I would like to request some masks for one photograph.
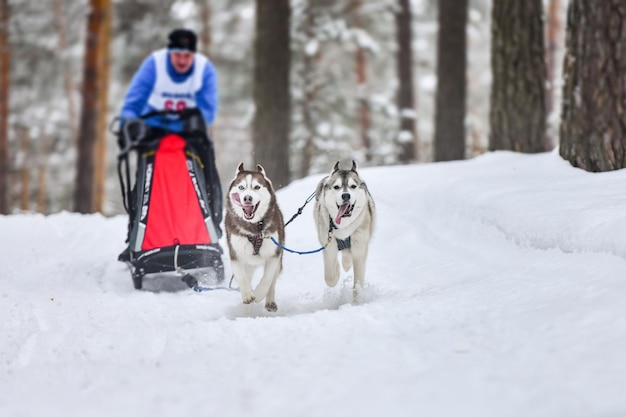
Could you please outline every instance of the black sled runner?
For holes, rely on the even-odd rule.
[[[215,165],[213,148],[200,112],[194,109],[178,112],[164,111],[151,113],[139,119],[127,120],[117,133],[120,150],[118,161],[118,170],[124,206],[129,215],[128,249],[118,258],[129,265],[135,290],[143,288],[144,277],[150,274],[174,273],[191,288],[197,289],[199,281],[218,286],[224,279],[223,252],[218,242],[222,234],[220,227],[222,216],[222,192],[219,178]],[[183,127],[182,132],[174,132],[167,128],[150,126],[147,122],[152,117],[159,118],[159,126],[175,123]],[[131,170],[129,160],[132,153],[136,153],[134,181],[131,181]]]

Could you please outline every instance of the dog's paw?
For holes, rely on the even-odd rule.
[[[278,308],[277,309],[277,304],[274,302],[269,302],[265,304],[265,309],[270,312],[276,312]]]
[[[326,275],[325,277],[325,281],[328,287],[335,287],[337,284],[339,279],[339,275],[338,273],[335,275]]]
[[[249,304],[253,303],[256,299],[256,298],[252,292],[248,293],[250,294],[242,294],[242,302],[245,304]]]

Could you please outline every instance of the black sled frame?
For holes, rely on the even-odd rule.
[[[189,287],[195,289],[208,287],[199,287],[199,281],[205,282],[209,280],[212,285],[220,285],[224,280],[224,265],[222,259],[223,252],[217,241],[221,236],[220,224],[222,219],[222,192],[219,178],[215,165],[214,151],[201,114],[196,108],[180,112],[166,111],[153,112],[138,119],[128,120],[116,131],[113,126],[120,121],[115,118],[110,127],[111,132],[117,136],[120,149],[118,156],[118,171],[124,207],[129,215],[129,257],[125,260],[130,270],[134,288],[138,290],[143,288],[144,277],[149,274],[174,273],[180,276],[182,281]],[[175,133],[185,139],[187,150],[196,155],[204,155],[206,159],[201,163],[195,158],[188,158],[189,173],[198,183],[198,198],[206,203],[201,205],[206,225],[214,239],[213,243],[201,244],[178,244],[146,250],[141,250],[137,245],[133,246],[145,227],[145,216],[142,224],[141,216],[143,193],[142,189],[146,180],[144,155],[157,149],[161,139],[169,133]],[[165,129],[150,127],[143,121],[151,117],[172,117],[184,124],[183,133],[171,132]],[[131,180],[131,172],[129,158],[131,151],[135,151],[137,164],[134,183]]]
[[[200,282],[209,280],[214,286],[224,281],[224,266],[221,258],[222,252],[218,245],[212,244],[205,245],[176,245],[144,251],[130,253],[131,259],[127,263],[131,272],[132,281],[135,289],[142,289],[144,277],[149,274],[156,274],[168,272],[173,272],[180,276],[182,281],[190,288],[197,290]]]

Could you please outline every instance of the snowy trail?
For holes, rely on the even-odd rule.
[[[621,392],[626,383],[626,305],[623,301],[626,290],[626,215],[626,173],[586,174],[563,165],[554,154],[529,156],[498,152],[467,162],[367,169],[362,172],[378,206],[378,224],[370,252],[365,288],[353,305],[351,278],[346,274],[335,289],[325,288],[321,255],[285,254],[284,271],[277,285],[278,313],[267,313],[261,304],[242,306],[239,293],[226,291],[203,293],[134,291],[126,266],[115,261],[122,245],[127,219],[61,213],[46,217],[32,215],[0,217],[0,243],[6,262],[0,273],[0,315],[3,319],[0,358],[0,416],[151,416],[207,415],[380,416],[553,416],[626,415],[626,403]],[[319,247],[313,228],[312,203],[287,229],[287,247],[303,250]],[[301,206],[321,176],[299,180],[279,193],[279,204],[287,219]]]

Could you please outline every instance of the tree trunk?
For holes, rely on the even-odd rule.
[[[82,106],[78,142],[76,187],[74,197],[74,210],[80,213],[90,213],[94,211],[93,204],[94,189],[93,189],[95,164],[94,163],[94,154],[97,137],[99,106],[99,98],[101,93],[101,86],[100,77],[102,76],[100,67],[102,26],[105,22],[106,16],[110,9],[110,0],[90,0],[91,9],[88,17],[83,74]]]
[[[555,85],[556,53],[558,48],[560,36],[562,29],[562,25],[560,15],[560,0],[550,0],[547,19],[546,42],[547,47],[546,56],[547,77],[546,102],[546,116],[550,121],[554,106]],[[552,149],[554,145],[552,134],[546,134],[545,149]]]
[[[9,176],[10,174],[8,166],[8,138],[9,128],[8,123],[9,101],[9,76],[10,72],[9,35],[9,9],[8,0],[0,0],[0,214],[9,214]]]
[[[68,115],[70,123],[72,135],[72,140],[77,141],[77,114],[76,105],[74,97],[74,80],[71,67],[66,55],[68,48],[66,33],[66,25],[62,6],[63,0],[55,0],[55,20],[54,18],[57,34],[59,51],[63,57],[63,64],[62,68],[63,74],[63,79],[68,108]]]
[[[439,0],[439,27],[437,51],[437,82],[435,120],[434,161],[443,161],[465,159],[465,124],[466,102],[466,69],[467,65],[466,38],[466,30],[468,11],[468,0]]]
[[[624,27],[624,14],[626,5],[624,0],[614,0],[599,2],[572,0],[568,12],[564,73],[565,83],[563,95],[562,121],[560,132],[560,155],[574,166],[579,167],[587,171],[600,172],[626,168],[626,112],[624,106],[626,99],[626,55],[622,52],[626,41],[626,31]]]
[[[200,15],[201,31],[200,30],[201,49],[202,53],[209,57],[212,44],[211,29],[211,14],[212,16],[210,0],[199,0]]]
[[[45,133],[40,138],[40,142],[38,150],[38,164],[37,187],[37,213],[47,214],[47,162],[49,150],[49,140]]]
[[[289,0],[276,0],[269,2],[265,0],[256,0],[256,36],[254,48],[255,59],[254,78],[254,92],[255,112],[253,124],[253,149],[255,162],[262,165],[276,188],[281,188],[289,183],[290,164],[289,159],[289,144],[291,111],[290,96],[290,13]]]
[[[413,73],[412,32],[412,18],[410,0],[398,0],[398,10],[395,15],[396,20],[397,58],[397,74],[399,83],[399,87],[397,95],[397,105],[400,117],[400,133],[398,139],[399,153],[398,158],[400,162],[407,163],[417,159],[416,148],[417,150],[416,112],[414,98]]]
[[[316,147],[315,140],[317,131],[314,119],[314,108],[320,86],[315,73],[315,67],[321,56],[320,47],[313,53],[304,53],[302,60],[303,98],[300,105],[302,116],[302,122],[305,132],[304,145],[302,151],[302,157],[299,175],[300,179],[310,174]],[[315,40],[316,21],[319,10],[319,6],[318,1],[311,0],[306,2],[304,13],[304,19],[302,32],[301,36],[305,36],[305,42]]]
[[[500,0],[494,3],[492,22],[492,67],[493,79],[490,106],[490,129],[489,146],[490,150],[509,150],[530,153],[547,151],[545,143],[546,127],[546,69],[544,47],[544,32],[542,16],[543,11],[542,0]]]
[[[31,160],[31,151],[29,133],[27,128],[21,125],[17,130],[22,156],[21,160],[20,175],[21,181],[20,204],[20,210],[23,212],[27,212],[30,207],[30,184]]]
[[[355,68],[357,80],[357,89],[359,97],[359,117],[358,115],[361,144],[364,150],[366,161],[370,161],[372,157],[371,142],[370,133],[371,121],[369,105],[369,98],[366,92],[367,84],[367,79],[365,49],[357,43],[355,57]],[[361,30],[363,26],[361,16],[362,0],[354,0],[351,6],[352,14],[354,17],[354,27]]]
[[[107,130],[108,100],[109,71],[110,65],[110,44],[111,10],[108,8],[102,12],[104,13],[102,24],[100,26],[98,52],[99,79],[98,114],[97,139],[94,158],[95,162],[94,195],[93,210],[97,212],[102,212],[103,210],[105,191],[106,169]]]

